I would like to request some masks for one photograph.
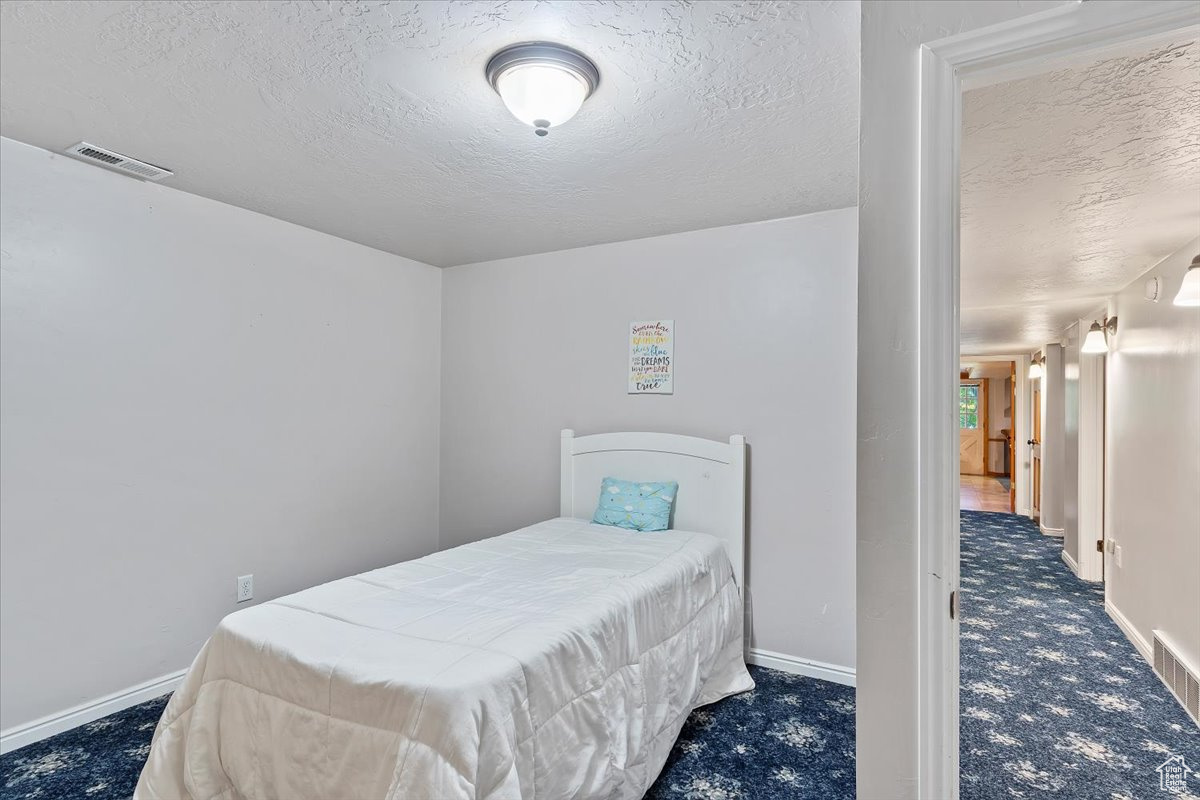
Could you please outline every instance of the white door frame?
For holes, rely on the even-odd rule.
[[[919,750],[917,797],[958,798],[958,629],[949,612],[959,579],[959,520],[957,387],[959,355],[959,164],[962,90],[1035,74],[1144,40],[1155,40],[1200,28],[1200,11],[1193,0],[1117,0],[1113,2],[1080,2],[925,44],[921,49],[919,197],[918,476],[919,569],[917,694]]]

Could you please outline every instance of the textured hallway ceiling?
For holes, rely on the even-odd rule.
[[[964,95],[961,214],[961,352],[976,355],[1029,352],[1060,338],[1066,327],[1200,233],[1200,43],[1184,42],[972,91]]]
[[[859,37],[857,2],[593,2],[60,2],[10,0],[0,5],[0,134],[56,151],[83,139],[176,170],[166,184],[440,266],[851,206],[856,203]],[[574,120],[542,139],[510,116],[482,76],[486,60],[505,44],[540,39],[559,41],[585,51],[602,70],[601,86]]]

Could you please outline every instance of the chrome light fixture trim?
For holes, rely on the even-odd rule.
[[[509,111],[520,120],[534,126],[537,134],[544,137],[550,127],[561,124],[570,119],[599,86],[600,74],[594,63],[582,53],[563,45],[549,42],[528,42],[508,46],[494,54],[485,66],[485,75],[490,85],[501,97]],[[523,68],[542,68],[567,74],[577,81],[583,96],[576,95],[570,107],[556,109],[563,114],[557,120],[553,114],[530,113],[536,105],[545,103],[547,108],[553,107],[555,98],[532,98],[526,93],[516,98],[505,92],[504,80],[506,75],[516,76]],[[544,78],[542,89],[546,90],[545,81],[553,76],[553,72]]]

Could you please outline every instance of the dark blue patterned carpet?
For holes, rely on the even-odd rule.
[[[1033,521],[1010,514],[963,511],[961,545],[961,794],[964,800],[1039,798],[1070,800],[1180,800],[1200,795],[1200,776],[1191,776],[1191,794],[1160,792],[1157,768],[1173,754],[1182,755],[1191,767],[1200,769],[1200,731],[1105,612],[1103,587],[1078,580],[1061,560],[1061,540],[1042,535]]]
[[[757,688],[696,711],[688,719],[661,775],[645,797],[655,800],[789,800],[800,798],[835,800],[855,797],[855,713],[854,690],[850,687],[750,666]]]
[[[1059,558],[1061,541],[1043,536],[1029,520],[1004,513],[962,512],[962,721],[961,782],[963,800],[1042,798],[1049,800],[1199,800],[1200,776],[1190,777],[1190,793],[1161,793],[1156,768],[1172,754],[1183,755],[1193,768],[1200,767],[1200,733],[1103,610],[1103,590],[1074,578]],[[854,691],[847,687],[751,667],[758,689],[698,710],[689,719],[661,775],[646,797],[656,800],[836,800],[854,797]],[[0,799],[81,798],[93,800],[130,797],[165,697],[0,757]]]
[[[779,800],[808,797],[836,800],[854,796],[854,692],[852,688],[751,666],[757,689],[697,710],[688,720],[663,772],[647,797],[665,800]],[[0,799],[13,800],[31,798],[82,798],[89,800],[130,797],[147,754],[152,733],[168,697],[163,697],[0,757]]]
[[[129,798],[132,794],[142,767],[148,755],[151,736],[169,697],[165,696],[0,756],[0,796],[3,800],[33,798],[40,800],[75,798],[90,800]]]

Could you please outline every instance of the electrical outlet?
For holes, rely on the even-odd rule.
[[[248,601],[253,598],[253,575],[245,575],[237,578],[236,595],[236,602],[240,603]]]

